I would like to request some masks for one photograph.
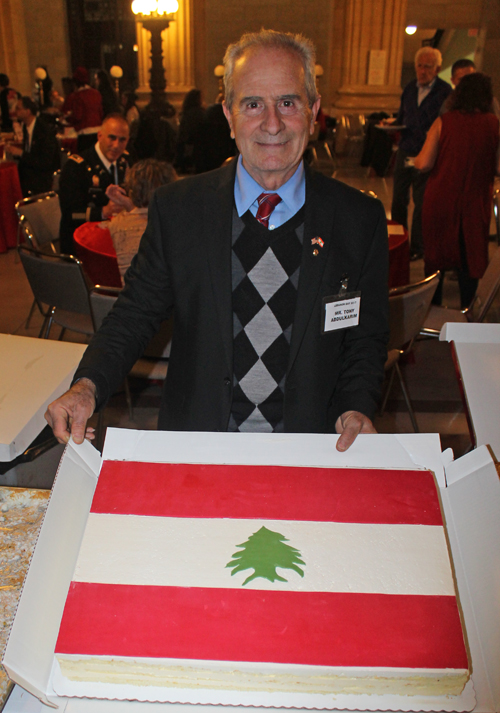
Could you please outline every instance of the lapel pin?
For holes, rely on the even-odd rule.
[[[311,241],[311,245],[318,245],[321,249],[324,245],[324,241],[319,237],[314,237]],[[318,247],[313,250],[313,256],[317,256],[319,253]]]

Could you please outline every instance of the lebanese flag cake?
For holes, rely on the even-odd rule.
[[[183,688],[335,694],[459,695],[469,677],[469,665],[437,489],[431,471],[304,467],[180,464],[104,461],[60,626],[55,653],[63,676],[72,681]]]

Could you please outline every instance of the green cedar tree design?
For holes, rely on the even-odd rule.
[[[248,569],[254,569],[254,573],[243,582],[243,586],[257,577],[265,578],[272,582],[276,580],[286,582],[286,579],[277,574],[276,567],[295,570],[302,578],[305,572],[297,565],[306,563],[300,558],[301,553],[295,548],[285,544],[288,540],[282,534],[270,530],[263,526],[255,533],[250,536],[246,542],[236,546],[244,549],[232,555],[232,560],[225,566],[233,569],[232,576],[238,572]]]

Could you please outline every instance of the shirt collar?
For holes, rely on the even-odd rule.
[[[36,121],[36,116],[29,126],[26,126],[26,130],[31,139],[33,132]]]
[[[99,158],[104,165],[107,170],[109,171],[110,167],[112,164],[104,155],[101,150],[98,141],[95,145],[95,149],[97,154],[98,154]]]
[[[264,190],[250,175],[243,165],[241,154],[238,159],[234,192],[235,201],[237,212],[240,217],[246,212]],[[303,162],[302,160],[291,178],[276,191],[268,191],[278,194],[289,209],[292,216],[301,208],[305,201],[305,175]]]
[[[437,76],[428,84],[424,85],[423,85],[417,82],[417,86],[419,89],[420,90],[430,91],[436,82]]]

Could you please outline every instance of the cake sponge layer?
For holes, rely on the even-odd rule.
[[[438,670],[428,671],[404,669],[380,669],[308,667],[294,666],[281,667],[269,665],[269,671],[257,670],[257,666],[239,662],[225,666],[218,662],[178,661],[140,658],[102,657],[86,657],[58,654],[57,658],[63,675],[73,681],[189,689],[212,689],[246,691],[329,694],[352,694],[424,696],[460,695],[469,677],[467,670]]]

